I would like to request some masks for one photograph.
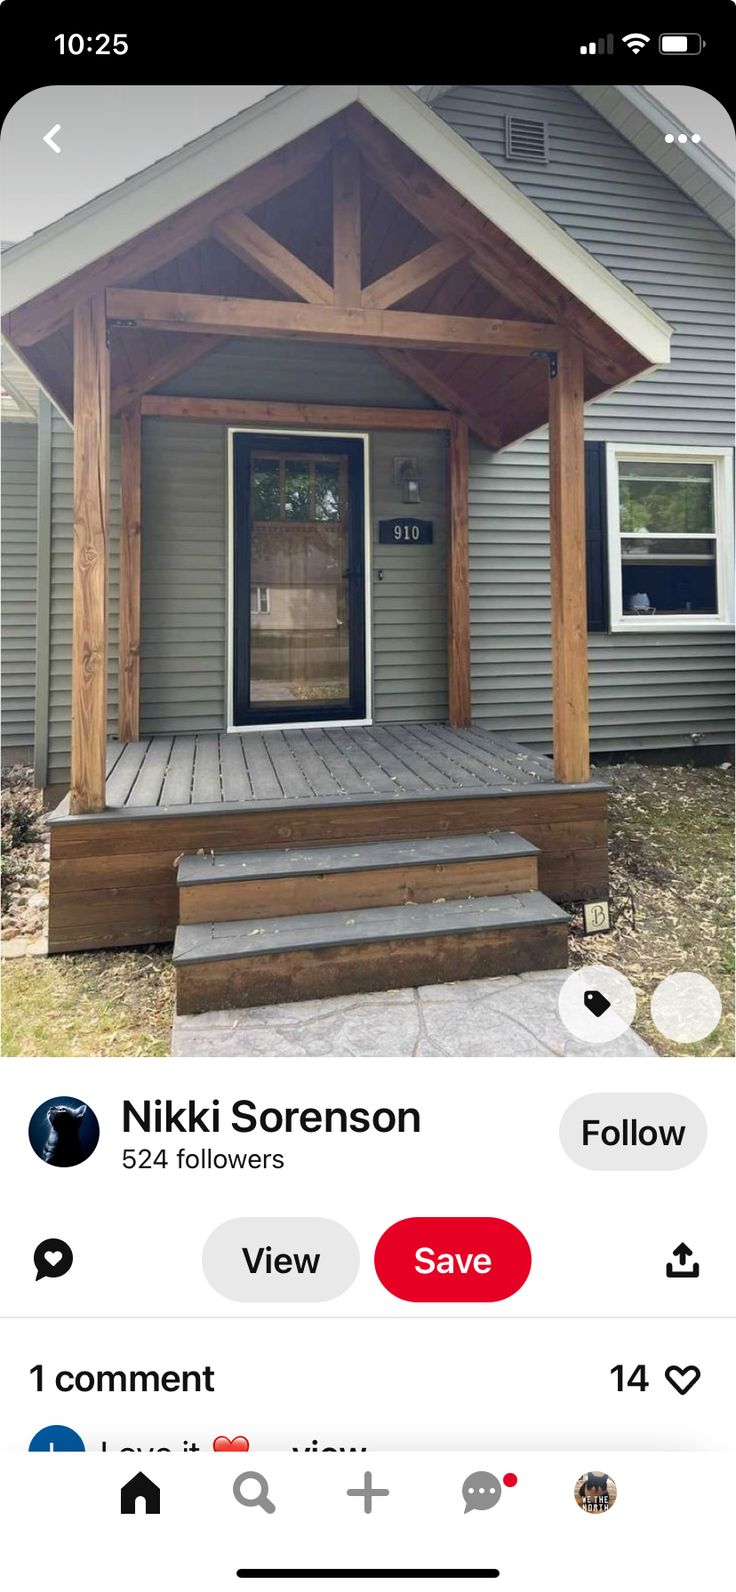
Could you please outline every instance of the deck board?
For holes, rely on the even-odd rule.
[[[252,785],[245,761],[241,736],[222,735],[220,739],[220,758],[223,801],[228,802],[252,798]]]
[[[481,726],[460,730],[437,722],[387,723],[364,726],[333,726],[261,731],[167,736],[125,744],[109,743],[107,754],[107,806],[102,820],[129,813],[138,817],[197,809],[213,812],[237,809],[252,811],[314,803],[325,806],[481,795],[509,796],[571,789],[557,784],[551,760]],[[596,778],[577,789],[603,788],[603,782]],[[60,821],[68,814],[63,804],[52,817]]]
[[[190,805],[192,801],[192,778],[196,745],[194,736],[175,736],[158,806]]]
[[[173,737],[164,737],[150,742],[144,759],[134,784],[127,799],[127,806],[131,808],[156,806],[159,802],[173,745]],[[110,787],[108,782],[108,801]]]
[[[195,753],[192,792],[193,805],[207,804],[215,805],[222,800],[222,790],[220,772],[219,735],[206,736],[197,736]]]

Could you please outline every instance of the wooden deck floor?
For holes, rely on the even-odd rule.
[[[443,797],[540,791],[556,785],[551,760],[478,727],[458,731],[435,722],[349,728],[327,728],[165,737],[131,743],[111,743],[108,753],[107,810],[142,815],[204,807],[216,810],[318,800],[321,804]],[[63,817],[69,808],[63,803],[57,815]]]

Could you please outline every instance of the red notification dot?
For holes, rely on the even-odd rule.
[[[508,1473],[503,1476],[503,1484],[508,1487],[513,1487],[517,1485],[518,1477],[513,1473]]]

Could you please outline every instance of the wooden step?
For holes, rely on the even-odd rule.
[[[187,855],[178,862],[179,922],[185,924],[229,921],[367,907],[501,894],[536,889],[538,848],[514,833],[500,832],[372,842],[351,845],[292,847]]]
[[[177,1011],[186,1013],[275,1003],[567,966],[567,913],[538,891],[511,895],[369,908],[179,926],[172,955],[177,977]]]

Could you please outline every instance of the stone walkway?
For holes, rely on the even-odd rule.
[[[479,980],[241,1010],[222,1011],[174,1018],[171,1054],[181,1057],[282,1056],[474,1056],[499,1058],[518,1056],[648,1056],[656,1053],[632,1031],[605,1046],[587,1047],[567,1033],[556,1010],[559,988],[569,975],[567,970]]]

